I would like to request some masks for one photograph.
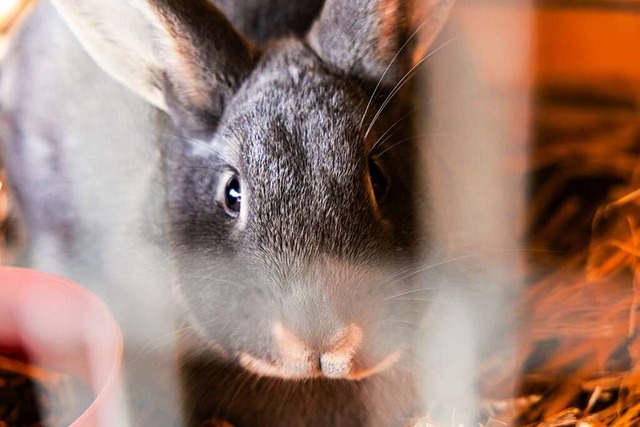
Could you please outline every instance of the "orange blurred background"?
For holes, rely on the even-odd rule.
[[[492,81],[503,87],[530,81],[533,76],[535,81],[546,81],[561,78],[595,79],[616,77],[623,79],[640,80],[640,2],[611,0],[600,2],[603,7],[597,7],[596,3],[583,1],[547,2],[542,6],[522,1],[493,1],[459,0],[458,6],[461,25],[473,45],[472,52],[483,66],[484,74]],[[529,25],[522,21],[533,20],[532,34],[532,58],[530,70],[513,70],[505,75],[507,67],[494,65],[487,59],[496,57],[494,53],[513,40],[497,39],[495,28],[509,26],[514,28],[510,33],[517,34],[519,25],[525,31],[529,31]]]

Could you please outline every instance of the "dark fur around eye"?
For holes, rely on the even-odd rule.
[[[389,186],[389,181],[387,176],[385,172],[382,168],[380,164],[374,160],[370,159],[369,162],[369,175],[375,198],[378,203],[382,202],[385,198],[388,192]]]

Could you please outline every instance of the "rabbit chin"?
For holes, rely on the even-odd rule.
[[[257,357],[245,352],[237,353],[236,356],[237,360],[242,367],[248,371],[261,377],[270,377],[291,380],[299,380],[317,378],[325,378],[358,381],[382,372],[388,369],[401,359],[403,353],[402,349],[397,349],[386,356],[373,365],[367,366],[360,366],[356,363],[347,370],[343,371],[328,371],[320,368],[320,363],[290,364],[276,364],[270,361]]]

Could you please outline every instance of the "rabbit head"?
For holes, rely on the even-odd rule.
[[[412,260],[415,238],[410,150],[392,150],[376,157],[371,152],[394,114],[406,107],[381,109],[380,103],[407,72],[410,49],[405,49],[409,15],[405,2],[397,0],[326,0],[320,15],[304,38],[283,38],[259,48],[237,31],[217,7],[205,0],[121,0],[107,3],[91,0],[53,0],[82,43],[103,69],[170,117],[169,126],[158,133],[167,137],[165,155],[165,179],[172,252],[177,268],[177,288],[191,320],[207,343],[245,368],[260,375],[287,378],[325,377],[358,380],[386,369],[400,361],[410,345],[411,328],[401,320],[414,314],[414,307],[395,297],[409,288],[401,272]],[[434,16],[442,16],[450,1],[430,1]],[[442,20],[436,20],[429,32],[436,33]]]

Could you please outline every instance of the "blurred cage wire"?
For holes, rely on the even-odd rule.
[[[6,175],[3,167],[4,161],[1,148],[0,151],[0,264],[9,264],[14,260],[13,253],[22,242],[22,233],[15,218],[15,206],[11,202],[11,191],[6,179]],[[33,4],[33,0],[2,0],[0,3],[0,61],[5,52],[11,31],[23,15],[28,12],[29,8]],[[3,145],[0,140],[0,147]]]
[[[520,321],[513,340],[517,342],[513,361],[495,353],[482,363],[477,378],[489,425],[594,426],[631,426],[640,424],[637,314],[640,273],[638,269],[640,193],[640,54],[635,47],[640,39],[640,1],[539,1],[529,13],[533,31],[529,70],[513,80],[495,78],[489,81],[495,91],[510,94],[529,89],[531,99],[528,128],[513,132],[513,148],[505,157],[506,168],[526,176],[528,192],[522,231],[523,247],[541,250],[527,251],[523,290],[512,316]],[[527,8],[520,2],[492,2],[496,8]],[[516,142],[524,134],[530,139],[530,144]],[[505,362],[513,364],[509,374],[504,371]],[[489,61],[487,76],[496,63]]]
[[[454,37],[464,38],[475,65],[473,71],[487,88],[481,98],[487,115],[498,126],[487,133],[504,143],[488,150],[492,160],[474,168],[476,174],[452,178],[442,190],[441,199],[450,198],[454,207],[440,215],[472,224],[483,201],[469,202],[476,187],[466,180],[477,178],[484,166],[491,171],[484,182],[474,184],[489,185],[494,179],[501,187],[495,209],[509,207],[509,220],[487,213],[486,230],[470,240],[496,239],[495,228],[507,227],[506,236],[518,238],[525,249],[521,296],[495,319],[491,334],[502,336],[506,351],[479,352],[472,368],[445,378],[453,389],[468,384],[484,427],[510,425],[539,426],[640,426],[640,341],[637,316],[640,296],[640,72],[640,0],[541,0],[532,3],[515,0],[459,0],[454,13]],[[11,219],[10,191],[0,171],[0,262],[12,262],[5,240],[20,241]],[[464,92],[447,72],[454,60],[440,54],[430,86],[435,98],[453,96],[465,103]],[[0,56],[11,26],[27,9],[32,0],[1,0],[0,5]],[[452,164],[474,161],[479,158],[453,144],[439,154]],[[447,416],[415,420],[421,425],[444,425],[439,421]],[[436,241],[446,245],[455,237],[444,231]],[[459,138],[476,131],[471,123]],[[435,126],[436,141],[428,148],[437,149],[439,127]],[[447,351],[466,351],[444,344]],[[523,56],[512,62],[515,51]],[[509,300],[505,297],[496,301],[504,305]],[[489,345],[501,349],[498,341]]]

